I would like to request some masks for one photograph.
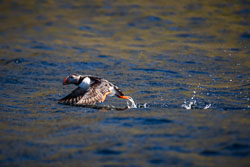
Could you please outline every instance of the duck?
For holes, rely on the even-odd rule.
[[[67,76],[63,81],[63,85],[75,84],[78,87],[75,89],[69,94],[63,98],[58,100],[59,104],[78,105],[94,105],[97,103],[103,103],[105,100],[107,96],[115,96],[122,99],[130,100],[133,99],[129,96],[125,96],[119,88],[107,80],[103,78],[95,76],[89,75],[70,74],[72,75]]]

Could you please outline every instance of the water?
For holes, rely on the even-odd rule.
[[[235,2],[225,1],[132,1],[14,1],[0,1],[0,108],[0,166],[149,166],[250,166],[250,159],[249,66],[249,36],[249,2],[245,0]],[[57,100],[65,96],[76,87],[72,85],[63,88],[62,80],[71,73],[94,75],[102,77],[117,85],[127,95],[133,97],[137,108],[128,108],[126,100],[108,96],[104,103],[93,107],[70,106],[58,104]]]
[[[127,101],[127,106],[128,106],[128,108],[137,108],[137,106],[132,97],[129,97],[128,101]],[[128,102],[128,101],[130,101]],[[129,102],[131,102],[129,103]],[[130,104],[131,103],[131,104]]]

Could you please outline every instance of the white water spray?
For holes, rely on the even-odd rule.
[[[136,103],[134,101],[132,97],[129,97],[128,101],[127,101],[127,106],[128,106],[128,108],[137,108]],[[128,103],[131,102],[131,104]],[[128,101],[130,101],[128,102]]]

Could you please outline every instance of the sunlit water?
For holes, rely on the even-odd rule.
[[[0,166],[129,166],[133,167],[146,166],[250,166],[250,141],[249,66],[250,41],[249,20],[249,1],[244,0],[234,1],[147,1],[143,0],[127,1],[24,1],[0,1],[0,108]],[[58,104],[58,100],[73,90],[74,86],[63,87],[61,83],[65,76],[73,73],[103,77],[121,88],[125,95],[133,97],[134,104],[115,97],[107,97],[104,103],[93,106],[74,106]]]

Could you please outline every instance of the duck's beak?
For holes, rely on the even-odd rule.
[[[68,77],[70,76],[67,76],[63,81],[63,85],[69,84],[68,81]]]

